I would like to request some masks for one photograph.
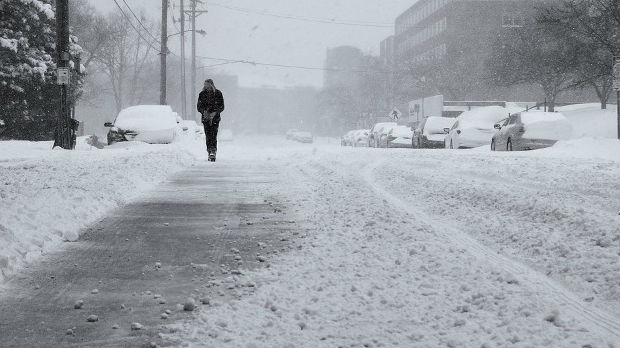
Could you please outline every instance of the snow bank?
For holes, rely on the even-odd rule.
[[[599,104],[592,103],[588,104],[578,104],[559,107],[555,109],[559,111],[569,120],[575,132],[574,136],[577,138],[585,137],[594,138],[600,137],[605,138],[617,138],[617,116],[616,105],[607,105],[608,109],[602,110]]]
[[[571,125],[565,117],[560,113],[556,113],[533,111],[521,113],[521,120],[524,125],[525,131],[523,135],[524,138],[533,139],[566,140],[572,138],[574,133]]]
[[[620,161],[620,140],[616,139],[600,138],[581,138],[577,139],[558,141],[553,147],[537,150],[535,152],[537,157],[543,155],[543,156],[568,157],[590,159],[601,159],[611,161]]]
[[[24,264],[57,247],[61,242],[77,240],[80,230],[100,219],[110,210],[121,207],[146,190],[164,180],[169,174],[193,163],[196,157],[201,156],[204,145],[200,141],[189,144],[159,145],[150,145],[135,142],[121,143],[101,150],[86,144],[85,138],[80,138],[75,151],[51,150],[52,142],[0,141],[0,281]]]

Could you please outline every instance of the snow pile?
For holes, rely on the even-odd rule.
[[[571,124],[575,133],[575,137],[579,138],[583,137],[598,138],[617,138],[617,116],[616,105],[607,105],[607,109],[604,110],[600,108],[600,104],[594,103],[589,104],[579,104],[564,106],[555,108],[566,117]]]
[[[574,133],[571,125],[565,117],[560,113],[554,113],[535,111],[521,112],[521,120],[524,125],[525,131],[523,135],[524,138],[535,139],[564,140],[571,139]]]
[[[600,159],[610,161],[620,161],[620,140],[616,139],[596,138],[581,138],[577,139],[559,141],[552,147],[535,151],[537,156],[555,156],[570,157],[588,159]]]
[[[0,141],[0,280],[12,273],[21,265],[56,247],[63,241],[77,240],[79,231],[103,216],[112,209],[120,207],[154,185],[164,180],[171,173],[191,164],[203,152],[199,141],[191,146],[172,145],[149,145],[135,142],[121,143],[99,150],[86,144],[85,138],[80,138],[75,151],[52,150],[52,142]]]

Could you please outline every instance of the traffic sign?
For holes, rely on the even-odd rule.
[[[57,84],[60,85],[68,85],[69,83],[69,68],[63,67],[59,67],[57,70]]]
[[[393,108],[389,115],[390,118],[395,121],[398,121],[399,119],[402,115],[402,113],[396,107],[394,108]]]

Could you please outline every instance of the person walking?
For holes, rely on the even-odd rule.
[[[209,161],[214,162],[216,159],[217,147],[217,136],[219,124],[221,117],[221,113],[225,110],[223,94],[216,88],[212,79],[205,80],[203,89],[199,95],[197,105],[197,110],[202,116],[202,121],[204,128],[207,149],[209,156]]]

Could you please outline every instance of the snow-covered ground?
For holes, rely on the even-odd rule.
[[[250,282],[257,285],[253,294],[231,302],[215,299],[212,305],[203,307],[194,321],[182,326],[176,337],[189,346],[269,347],[274,346],[316,346],[505,347],[557,346],[568,347],[617,347],[620,340],[620,247],[619,242],[620,180],[620,141],[611,139],[582,139],[563,142],[550,149],[518,153],[493,153],[481,149],[469,151],[345,148],[333,144],[295,145],[264,141],[260,153],[245,152],[250,158],[265,159],[282,168],[282,189],[278,194],[288,197],[293,211],[300,216],[300,248],[271,260],[271,267],[225,280],[242,286]],[[584,148],[579,154],[570,149],[577,146]]]
[[[80,230],[101,218],[110,210],[122,206],[141,193],[166,179],[169,174],[193,163],[204,154],[200,145],[191,146],[194,142],[187,139],[171,145],[151,145],[135,142],[118,144],[100,150],[85,143],[86,138],[80,138],[75,151],[52,150],[52,142],[0,141],[0,282],[21,266],[48,251],[52,250],[62,242],[76,240]]]
[[[280,197],[300,226],[291,232],[294,250],[269,256],[269,267],[224,279],[221,292],[248,293],[244,284],[253,283],[251,295],[212,298],[211,305],[201,307],[192,321],[174,325],[178,331],[170,338],[185,346],[246,347],[296,346],[521,347],[619,347],[620,337],[620,143],[609,127],[615,121],[605,112],[585,108],[562,111],[580,132],[580,138],[559,142],[551,148],[526,152],[491,152],[488,146],[470,150],[377,149],[340,147],[336,139],[315,139],[315,144],[302,144],[275,137],[241,137],[220,146],[219,162],[230,158],[269,163],[279,169],[281,184],[276,193],[257,186],[256,195]],[[203,140],[186,138],[171,145],[120,144],[100,150],[86,145],[83,138],[75,151],[51,150],[51,143],[0,142],[0,268],[3,278],[66,240],[75,240],[80,230],[165,179],[172,172],[205,160]],[[231,281],[240,287],[228,289]]]

